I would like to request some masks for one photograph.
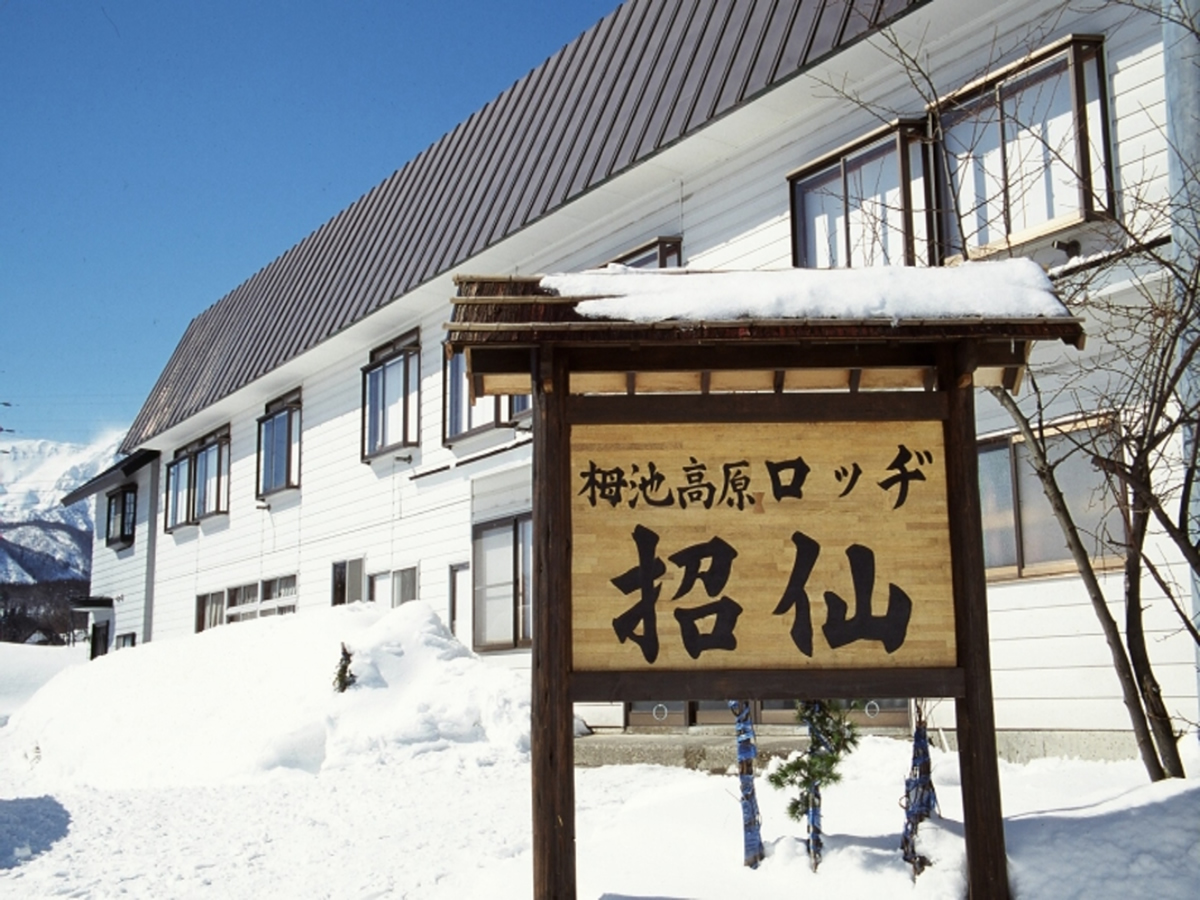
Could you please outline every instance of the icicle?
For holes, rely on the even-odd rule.
[[[923,707],[918,702],[916,726],[914,730],[912,763],[909,776],[905,781],[905,794],[900,805],[905,809],[906,819],[901,845],[904,860],[912,866],[914,879],[927,867],[933,863],[927,857],[918,853],[916,847],[916,839],[920,823],[935,813],[939,814],[936,793],[931,780],[931,762],[925,717]]]
[[[760,817],[756,796],[754,780],[754,761],[756,757],[755,735],[751,720],[751,709],[749,701],[729,701],[729,706],[736,718],[736,725],[739,779],[743,820],[744,840],[744,865],[755,869],[764,856],[760,830]]]

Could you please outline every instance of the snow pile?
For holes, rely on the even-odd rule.
[[[105,788],[197,785],[244,781],[281,768],[315,773],[358,763],[385,763],[456,745],[475,757],[525,753],[528,745],[528,685],[512,674],[487,667],[452,636],[425,603],[410,603],[393,610],[360,604],[224,626],[184,640],[155,642],[117,652],[59,674],[14,715],[0,737],[0,766],[29,779],[42,790],[75,783]],[[344,694],[335,693],[332,682],[343,641],[352,653],[356,684]]]
[[[71,646],[48,646],[19,644],[0,642],[0,726],[4,725],[13,712],[28,701],[33,694],[59,672],[68,667],[88,662],[90,648],[86,642]]]
[[[392,611],[359,604],[218,628],[184,640],[155,642],[63,670],[18,710],[0,733],[0,896],[301,898],[408,897],[437,900],[528,898],[532,893],[528,683],[509,670],[484,663],[458,643],[426,605],[412,602]],[[757,780],[766,858],[757,870],[745,869],[737,778],[646,765],[575,770],[579,898],[774,898],[812,896],[962,900],[967,885],[958,757],[934,748],[931,755],[942,816],[921,824],[918,849],[934,861],[915,883],[898,849],[905,816],[899,804],[911,758],[911,743],[868,736],[843,764],[843,780],[822,790],[826,853],[818,873],[808,868],[804,825],[785,816],[788,794]],[[1183,746],[1190,779],[1149,784],[1139,762],[1099,763],[1057,759],[1000,767],[1014,900],[1193,899],[1200,875],[1200,746],[1189,736]],[[353,653],[354,687],[335,695],[332,684],[343,640]],[[0,652],[0,684],[10,677],[16,656]]]
[[[1057,297],[1043,269],[1027,258],[990,262],[972,262],[954,267],[921,268],[900,266],[825,270],[801,269],[742,272],[697,272],[686,270],[640,270],[617,265],[581,273],[544,275],[540,285],[564,296],[596,297],[579,303],[576,311],[584,317],[636,321],[731,321],[741,319],[818,319],[907,321],[928,319],[1064,317],[1071,314]]]

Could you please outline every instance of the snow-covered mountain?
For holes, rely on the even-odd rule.
[[[64,508],[60,502],[63,496],[115,463],[121,434],[110,432],[88,446],[42,440],[17,440],[0,445],[0,584],[26,584],[54,580],[85,579],[90,575],[91,546],[94,527],[91,502],[85,501]]]

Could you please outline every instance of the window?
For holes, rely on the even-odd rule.
[[[131,648],[136,646],[136,632],[127,632],[116,636],[115,645],[115,649]]]
[[[1046,574],[1074,566],[1060,528],[1031,461],[1027,446],[1017,435],[981,442],[978,454],[985,564],[994,577]],[[1089,455],[1076,447],[1104,439],[1108,431],[1103,426],[1066,428],[1048,439],[1050,460],[1057,463],[1056,476],[1083,541],[1090,541],[1093,556],[1100,558],[1110,555],[1109,549],[1123,540],[1123,527],[1116,500],[1103,474],[1091,465]]]
[[[530,395],[488,396],[470,398],[470,388],[465,355],[456,351],[444,363],[444,429],[443,442],[451,446],[456,439],[486,429],[512,425],[530,410]]]
[[[475,527],[474,537],[474,591],[474,643],[476,649],[508,649],[529,645],[532,635],[532,522],[529,514]]]
[[[1072,37],[947,98],[920,120],[903,121],[871,134],[789,176],[793,230],[793,262],[797,267],[820,268],[883,265],[930,265],[1017,244],[1109,212],[1112,181],[1107,154],[1108,132],[1101,43],[1094,39]]]
[[[200,632],[222,624],[248,621],[269,616],[296,612],[296,576],[290,575],[242,585],[211,593],[198,595],[196,606],[196,631]]]
[[[107,495],[106,534],[106,545],[110,547],[123,548],[131,546],[134,542],[137,490],[136,485],[125,485]]]
[[[930,211],[927,154],[922,138],[925,123],[907,123],[865,141],[803,170],[791,179],[791,197],[794,227],[794,264],[799,267],[820,268],[855,266],[929,264]]]
[[[229,448],[229,430],[225,428],[177,451],[174,460],[167,465],[166,482],[166,530],[169,531],[181,525],[193,524],[208,516],[228,512]]]
[[[377,602],[382,599],[391,597],[391,586],[392,572],[382,572],[368,575],[367,596],[367,602]]]
[[[196,602],[195,631],[198,633],[224,623],[224,601],[225,597],[222,591],[197,595]]]
[[[247,585],[231,588],[227,592],[227,608],[226,621],[230,623],[251,620],[258,617],[258,583],[252,583]]]
[[[468,601],[471,596],[472,590],[470,563],[460,563],[449,566],[449,623],[451,632],[458,636],[458,615],[462,604]]]
[[[681,238],[677,236],[660,237],[617,258],[613,262],[633,268],[640,268],[644,269],[678,267],[682,266],[681,245]]]
[[[368,593],[367,598],[369,602],[388,600],[393,607],[417,599],[417,567],[411,567],[391,572],[383,572],[369,575],[367,587]]]
[[[415,566],[395,571],[392,584],[393,589],[392,606],[398,606],[404,602],[416,601],[418,594],[418,570]]]
[[[300,390],[295,391],[266,405],[264,416],[258,420],[258,463],[257,496],[262,497],[275,492],[299,486],[300,447]]]
[[[414,331],[372,351],[369,364],[363,371],[363,420],[362,457],[367,459],[396,447],[413,446],[419,444],[419,391],[420,385],[418,332]]]
[[[362,601],[363,597],[363,580],[364,562],[362,558],[345,561],[335,562],[332,567],[332,594],[331,601],[333,606]]]
[[[296,613],[296,575],[289,575],[262,581],[261,586],[261,600],[259,608],[259,616],[264,617],[272,615]]]
[[[986,247],[1008,246],[1033,230],[1074,223],[1109,211],[1109,183],[1101,43],[1077,38],[1063,47],[1051,48],[1024,65],[963,92],[948,103],[942,117],[944,167],[943,232],[947,257]]]

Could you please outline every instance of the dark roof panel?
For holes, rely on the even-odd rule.
[[[407,164],[193,320],[132,425],[122,448],[126,453],[301,354],[426,281],[450,269],[740,105],[877,26],[926,0],[629,0]]]

